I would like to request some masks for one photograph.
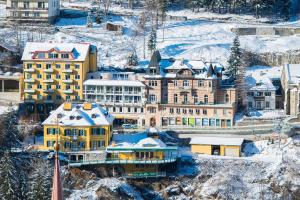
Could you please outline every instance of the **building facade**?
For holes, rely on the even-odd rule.
[[[79,101],[83,99],[83,83],[87,76],[88,72],[96,71],[97,55],[97,50],[95,46],[85,43],[36,43],[28,42],[25,47],[22,58],[24,71],[23,74],[23,88],[24,88],[22,96],[24,100],[27,112],[30,113],[48,113],[58,105],[66,101]]]
[[[300,91],[300,64],[286,64],[283,69],[281,78],[281,82],[283,90],[284,100],[284,109],[287,115],[289,115],[297,117],[299,113],[300,109],[300,99],[299,95]]]
[[[57,17],[59,16],[60,12],[60,0],[41,0],[37,1],[31,0],[25,1],[21,0],[7,0],[6,8],[7,12],[7,19],[10,21],[15,21],[29,23],[38,23],[43,22],[50,23],[54,23]]]
[[[86,80],[84,83],[84,97],[86,101],[92,102],[96,102],[107,109],[115,118],[115,125],[130,124],[136,124],[140,126],[144,126],[145,122],[145,86],[142,82],[138,80],[138,75],[131,73],[115,73],[102,73],[92,73],[88,75],[90,79]]]
[[[54,111],[51,114],[43,123],[44,135],[44,143],[43,150],[53,150],[57,134],[60,147],[60,151],[66,153],[72,154],[77,152],[96,151],[104,151],[109,144],[111,140],[112,134],[112,126],[114,118],[104,109],[100,106],[94,103],[86,103],[80,104],[68,103],[64,103]],[[83,157],[77,157],[78,160],[83,159]]]
[[[202,126],[225,127],[232,126],[236,107],[236,89],[230,85],[226,85],[222,83],[222,73],[223,67],[215,63],[205,63],[201,61],[192,61],[182,60],[170,61],[167,67],[161,66],[160,57],[156,55],[158,59],[151,58],[154,63],[150,63],[147,73],[144,78],[147,86],[147,93],[146,116],[145,122],[146,126],[168,126],[172,125],[187,126]]]

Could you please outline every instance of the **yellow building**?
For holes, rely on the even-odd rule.
[[[139,134],[124,134],[114,135],[111,145],[106,148],[107,155],[106,164],[116,164],[120,165],[123,170],[122,176],[129,178],[156,177],[166,176],[166,171],[162,170],[164,165],[176,162],[178,154],[176,146],[168,146],[159,139],[149,137],[146,133]]]
[[[51,114],[43,123],[44,133],[44,150],[52,150],[55,142],[57,132],[58,134],[58,139],[61,147],[59,151],[70,154],[74,154],[73,160],[83,160],[83,156],[77,156],[75,152],[105,152],[105,148],[109,145],[112,135],[112,124],[114,119],[112,115],[108,114],[106,110],[105,110],[96,103],[86,103],[80,104],[64,103],[55,110]]]
[[[83,100],[83,83],[86,78],[88,72],[96,71],[97,67],[97,48],[94,46],[87,43],[42,43],[28,42],[25,47],[22,57],[24,72],[24,79],[23,83],[24,87],[23,94],[25,105],[28,113],[48,113],[63,102],[69,100]]]
[[[191,145],[191,151],[194,153],[202,154],[226,156],[239,157],[241,156],[241,147],[244,140],[243,138],[231,138],[211,137],[195,137],[193,138],[192,138],[190,143]]]

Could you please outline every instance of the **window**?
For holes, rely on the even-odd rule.
[[[189,80],[184,80],[183,83],[183,87],[188,87],[189,85]]]
[[[70,100],[71,98],[68,94],[66,97],[66,100]]]
[[[27,85],[27,89],[32,89],[32,85]]]
[[[271,96],[271,92],[265,92],[265,96]]]
[[[61,89],[61,85],[56,85],[56,89]]]
[[[204,85],[204,81],[203,80],[199,80],[198,83],[198,87],[203,87]]]
[[[207,115],[207,110],[205,109],[203,109],[203,115]]]
[[[177,103],[178,101],[178,95],[176,94],[174,94],[174,103]]]
[[[105,129],[103,128],[92,128],[92,135],[105,135]]]
[[[174,82],[174,86],[177,86],[178,85],[178,81],[176,80],[174,80],[173,84]]]
[[[42,85],[39,84],[37,87],[38,89],[42,89]]]
[[[29,12],[26,12],[24,13],[25,17],[29,17]]]
[[[70,75],[65,75],[65,80],[69,80],[70,79]]]
[[[149,113],[156,113],[156,108],[150,107],[149,111],[151,112]]]
[[[70,69],[70,64],[66,64],[65,67],[65,69]]]
[[[150,81],[149,82],[149,86],[157,86],[157,81],[152,80]]]
[[[142,109],[141,107],[140,112],[143,113],[144,111],[143,107]]]
[[[194,104],[198,103],[198,96],[196,95],[193,96],[194,102]]]
[[[37,74],[37,78],[40,79],[42,78],[42,75],[41,74]]]
[[[43,96],[41,95],[39,95],[37,96],[38,100],[43,100]]]
[[[155,102],[156,100],[156,95],[152,94],[149,96],[149,101],[151,102]]]
[[[123,110],[121,106],[119,109],[120,114],[121,113],[124,111],[121,110]]]
[[[78,90],[80,89],[80,86],[79,85],[75,85],[75,89]]]
[[[23,2],[23,7],[25,8],[29,8],[29,2]]]
[[[46,69],[51,69],[51,64],[46,64]]]
[[[61,77],[58,73],[56,76],[56,79],[60,79]]]
[[[207,82],[209,83],[209,87],[212,87],[212,82],[211,81]]]
[[[80,96],[76,95],[75,98],[75,100],[80,100]]]
[[[61,65],[60,64],[56,64],[56,68],[59,69],[61,68]]]
[[[47,98],[47,100],[52,100],[52,96],[50,95],[48,95]]]
[[[170,108],[169,110],[171,115],[172,114],[174,113],[174,108]]]
[[[49,53],[48,56],[50,58],[54,58],[54,59],[58,58],[58,54],[54,53]]]
[[[184,107],[182,111],[184,115],[185,113],[186,115],[187,111]]]
[[[75,75],[75,79],[77,80],[80,79],[80,75]]]
[[[45,8],[45,3],[43,2],[38,2],[38,8]]]
[[[136,112],[137,114],[138,110],[135,106],[134,111],[135,114]]]
[[[32,64],[27,64],[27,69],[31,69],[32,68]]]
[[[42,67],[41,64],[36,64],[36,65],[37,68],[41,68]]]
[[[183,102],[186,103],[188,102],[188,95],[186,94],[184,94],[184,98]]]
[[[176,111],[177,114],[180,114],[180,108],[177,108]]]
[[[214,109],[214,114],[217,115],[217,109]]]
[[[248,102],[248,107],[251,108],[253,107],[253,103],[252,102]]]
[[[80,65],[79,64],[75,64],[75,69],[80,69]]]
[[[51,79],[51,75],[46,75],[46,79]]]
[[[192,115],[193,113],[193,109],[189,109],[189,114]]]
[[[199,115],[200,113],[200,109],[196,109],[196,114]]]
[[[18,8],[18,2],[14,1],[13,0],[11,4],[12,8]]]
[[[129,106],[127,109],[128,114],[129,113],[131,112],[131,108]]]
[[[207,104],[208,104],[208,95],[204,95],[204,103]]]
[[[61,96],[59,95],[57,95],[56,98],[56,100],[61,100]]]
[[[40,58],[44,59],[45,57],[45,53],[38,53],[38,58]]]
[[[34,17],[40,17],[40,13],[38,12],[34,12]]]
[[[70,58],[69,57],[69,54],[61,54],[61,58],[66,59]]]
[[[266,101],[266,108],[270,108],[270,102]]]
[[[227,115],[227,109],[223,109],[223,115]]]
[[[225,102],[228,103],[229,103],[229,95],[227,93],[225,96]]]
[[[254,92],[249,92],[248,91],[247,96],[254,96]]]

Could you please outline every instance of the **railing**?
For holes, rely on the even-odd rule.
[[[133,172],[131,173],[124,173],[122,176],[125,178],[140,178],[155,177],[164,177],[166,176],[166,172]]]

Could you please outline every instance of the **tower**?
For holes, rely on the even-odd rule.
[[[59,159],[58,155],[59,149],[58,137],[58,133],[56,133],[56,142],[55,147],[54,147],[56,152],[55,155],[55,162],[54,171],[53,180],[52,195],[51,200],[63,200],[63,191],[61,182],[60,171]]]

